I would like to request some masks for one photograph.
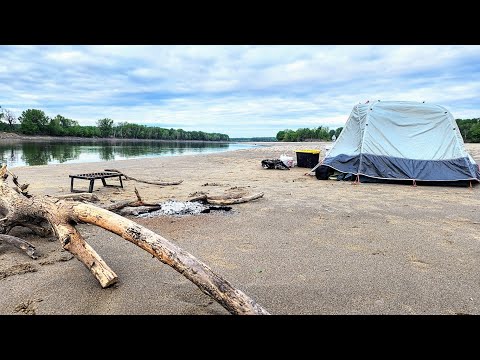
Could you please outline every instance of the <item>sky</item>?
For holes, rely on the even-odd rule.
[[[115,123],[124,122],[200,131],[224,133],[232,137],[274,137],[279,130],[324,126],[334,129],[344,125],[354,105],[369,100],[393,100],[424,101],[441,105],[450,110],[455,118],[467,118],[480,117],[480,46],[390,45],[386,46],[348,45],[254,46],[246,45],[118,46],[55,46],[4,46],[0,47],[0,106],[13,111],[17,117],[28,108],[42,109],[50,118],[59,115],[76,120],[82,125],[95,125],[99,118],[112,118]]]

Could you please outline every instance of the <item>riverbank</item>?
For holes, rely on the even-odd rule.
[[[135,186],[146,201],[185,200],[194,192],[202,191],[218,195],[233,187],[250,193],[265,192],[265,198],[234,206],[232,212],[203,214],[196,216],[134,219],[139,223],[169,239],[205,262],[216,272],[253,298],[273,314],[454,314],[461,313],[480,314],[480,284],[477,273],[479,259],[478,236],[480,186],[470,188],[373,184],[353,185],[349,182],[319,181],[314,177],[303,175],[310,169],[294,168],[288,171],[262,169],[260,160],[279,157],[282,153],[295,157],[294,150],[304,148],[302,143],[271,143],[267,146],[213,154],[15,168],[21,182],[29,182],[31,194],[69,194],[69,174],[115,168],[137,178],[169,180],[184,179],[181,185],[162,187],[125,181],[125,189],[104,188],[97,184],[94,191],[103,203],[124,199],[134,199]],[[224,314],[228,313],[181,275],[132,244],[103,230],[80,224],[80,230],[91,244],[119,276],[119,284],[112,288],[102,289],[83,265],[60,250],[59,243],[37,238],[18,230],[14,232],[37,246],[42,257],[32,261],[24,254],[0,244],[0,314]],[[466,144],[475,161],[480,162],[480,144]],[[324,151],[326,143],[309,143],[308,148]],[[88,186],[79,179],[78,186]]]
[[[134,139],[112,138],[104,138],[94,137],[90,138],[84,137],[68,137],[48,136],[38,135],[32,136],[21,134],[5,132],[0,132],[0,140],[9,141],[26,141],[33,142],[37,141],[42,142],[46,141],[65,142],[193,142],[204,143],[202,142],[211,143],[226,143],[226,141],[218,141],[196,140],[175,140],[153,139]]]

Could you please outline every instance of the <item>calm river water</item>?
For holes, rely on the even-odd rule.
[[[75,163],[92,162],[138,158],[144,158],[164,156],[189,155],[203,153],[210,153],[249,148],[253,145],[234,143],[202,142],[173,142],[139,141],[92,142],[54,141],[12,142],[0,142],[0,163],[5,163],[10,167],[44,165],[62,163]]]

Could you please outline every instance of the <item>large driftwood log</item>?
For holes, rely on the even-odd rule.
[[[155,185],[163,186],[178,185],[180,184],[184,181],[182,180],[168,182],[162,181],[152,181],[139,179],[129,176],[122,172],[116,169],[104,169],[104,171],[115,172],[116,172],[122,175],[127,180],[132,180],[138,182]]]
[[[7,227],[14,223],[23,224],[27,222],[48,223],[61,243],[62,247],[70,252],[88,268],[104,288],[117,281],[117,276],[94,250],[85,241],[74,226],[81,222],[96,225],[118,235],[145,250],[164,263],[170,266],[190,280],[206,294],[210,296],[220,304],[232,314],[269,314],[266,310],[241,291],[233,287],[229,282],[213,272],[208,266],[190,254],[161,236],[142,226],[130,220],[105,209],[100,208],[92,204],[64,199],[57,199],[46,196],[31,196],[24,190],[16,191],[23,186],[15,182],[16,188],[9,187],[6,182],[9,173],[4,165],[0,170],[0,216]]]

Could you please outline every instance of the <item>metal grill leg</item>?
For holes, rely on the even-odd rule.
[[[70,191],[73,192],[73,189],[74,179],[72,176],[71,181],[71,187]]]
[[[92,193],[93,191],[94,183],[94,179],[91,179],[90,182],[89,189],[89,193]]]

